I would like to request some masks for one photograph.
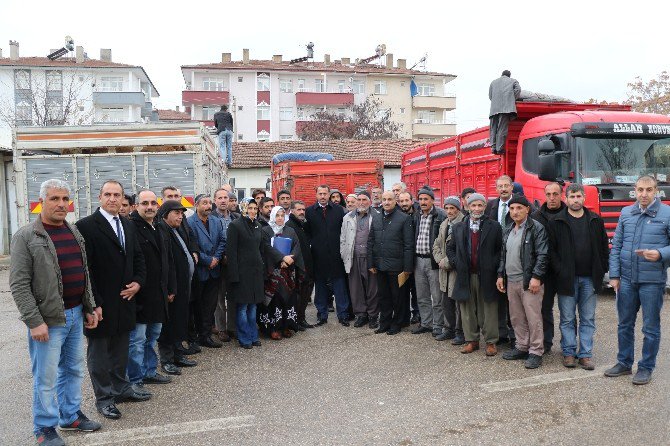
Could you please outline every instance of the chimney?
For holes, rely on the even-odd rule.
[[[392,53],[388,53],[387,55],[386,53],[386,67],[389,68],[393,68],[393,55]]]
[[[342,65],[350,65],[350,58],[348,57],[342,57],[341,60]]]
[[[0,58],[4,57],[2,55],[2,48],[0,48]]]
[[[84,62],[84,58],[85,58],[84,54],[84,50],[83,46],[76,46],[76,63],[79,64]]]
[[[245,64],[249,64],[250,59],[249,58],[249,49],[243,49],[243,63]]]
[[[330,55],[328,54],[324,54],[324,66],[329,66],[330,64]]]
[[[397,68],[402,69],[406,69],[406,59],[398,59],[397,62]]]
[[[175,106],[175,110],[176,112],[180,112],[179,106]]]
[[[100,59],[101,61],[112,62],[112,50],[110,49],[104,49],[104,48],[100,50]]]
[[[19,45],[18,41],[9,40],[10,50],[10,60],[15,61],[19,60]]]
[[[231,53],[222,53],[222,63],[230,63],[231,61]]]
[[[283,59],[282,55],[273,55],[273,57],[272,59],[274,63],[278,63],[278,64],[282,63],[282,59]]]

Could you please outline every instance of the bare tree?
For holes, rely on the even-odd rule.
[[[82,74],[77,71],[47,70],[16,70],[14,77],[14,83],[2,89],[9,92],[9,96],[0,98],[0,120],[11,128],[20,125],[46,126],[51,125],[79,125],[91,122],[94,112],[93,108],[85,105],[91,100],[90,95],[84,87],[91,84],[92,80],[90,75]]]
[[[670,114],[670,75],[667,71],[663,71],[654,79],[645,81],[639,77],[635,77],[635,81],[628,83],[629,92],[627,101],[632,107],[634,111],[649,113],[657,113],[666,115]]]
[[[300,139],[305,140],[354,139],[393,139],[397,138],[402,125],[392,120],[392,113],[390,109],[382,109],[379,100],[369,97],[362,104],[350,106],[347,113],[343,115],[327,110],[321,110],[312,115],[310,120],[303,126],[298,135]]]

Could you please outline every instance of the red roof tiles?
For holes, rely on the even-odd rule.
[[[0,65],[7,66],[25,66],[48,67],[74,67],[97,68],[140,68],[142,67],[113,62],[97,60],[95,59],[86,59],[81,63],[76,63],[75,58],[69,57],[51,60],[46,57],[19,57],[18,60],[12,60],[9,58],[0,58]]]
[[[190,114],[183,112],[170,109],[157,109],[159,121],[192,121]]]

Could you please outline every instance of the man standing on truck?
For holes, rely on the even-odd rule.
[[[489,97],[491,104],[489,116],[490,120],[490,141],[493,154],[504,154],[504,150],[508,131],[509,121],[516,118],[516,108],[515,101],[519,98],[521,91],[518,81],[512,78],[509,70],[504,70],[501,76],[491,82],[489,90]]]
[[[214,114],[214,122],[219,140],[219,146],[222,158],[229,169],[232,164],[232,151],[233,129],[233,119],[232,115],[228,110],[228,105],[222,105],[220,111]]]

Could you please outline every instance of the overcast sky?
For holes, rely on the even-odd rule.
[[[270,59],[273,54],[283,54],[285,59],[305,55],[304,43],[315,42],[315,59],[320,61],[327,52],[332,59],[366,57],[373,54],[377,44],[384,43],[395,58],[406,58],[410,67],[427,52],[427,70],[458,75],[448,89],[457,95],[456,119],[459,133],[487,123],[488,114],[488,84],[504,69],[509,69],[524,89],[576,99],[625,100],[628,83],[638,76],[648,79],[669,68],[668,33],[669,2],[523,1],[498,2],[487,8],[488,1],[382,2],[346,1],[333,2],[273,1],[240,2],[231,0],[199,2],[160,2],[118,0],[104,3],[75,0],[64,2],[37,2],[4,0],[0,17],[0,42],[5,58],[9,53],[8,40],[19,40],[21,56],[46,56],[49,49],[62,46],[64,36],[68,34],[93,58],[99,58],[99,48],[112,48],[114,62],[143,65],[161,95],[154,104],[163,109],[180,105],[184,86],[180,65],[219,62],[222,52],[232,52],[234,61],[241,59],[242,48],[249,48],[253,59]]]

